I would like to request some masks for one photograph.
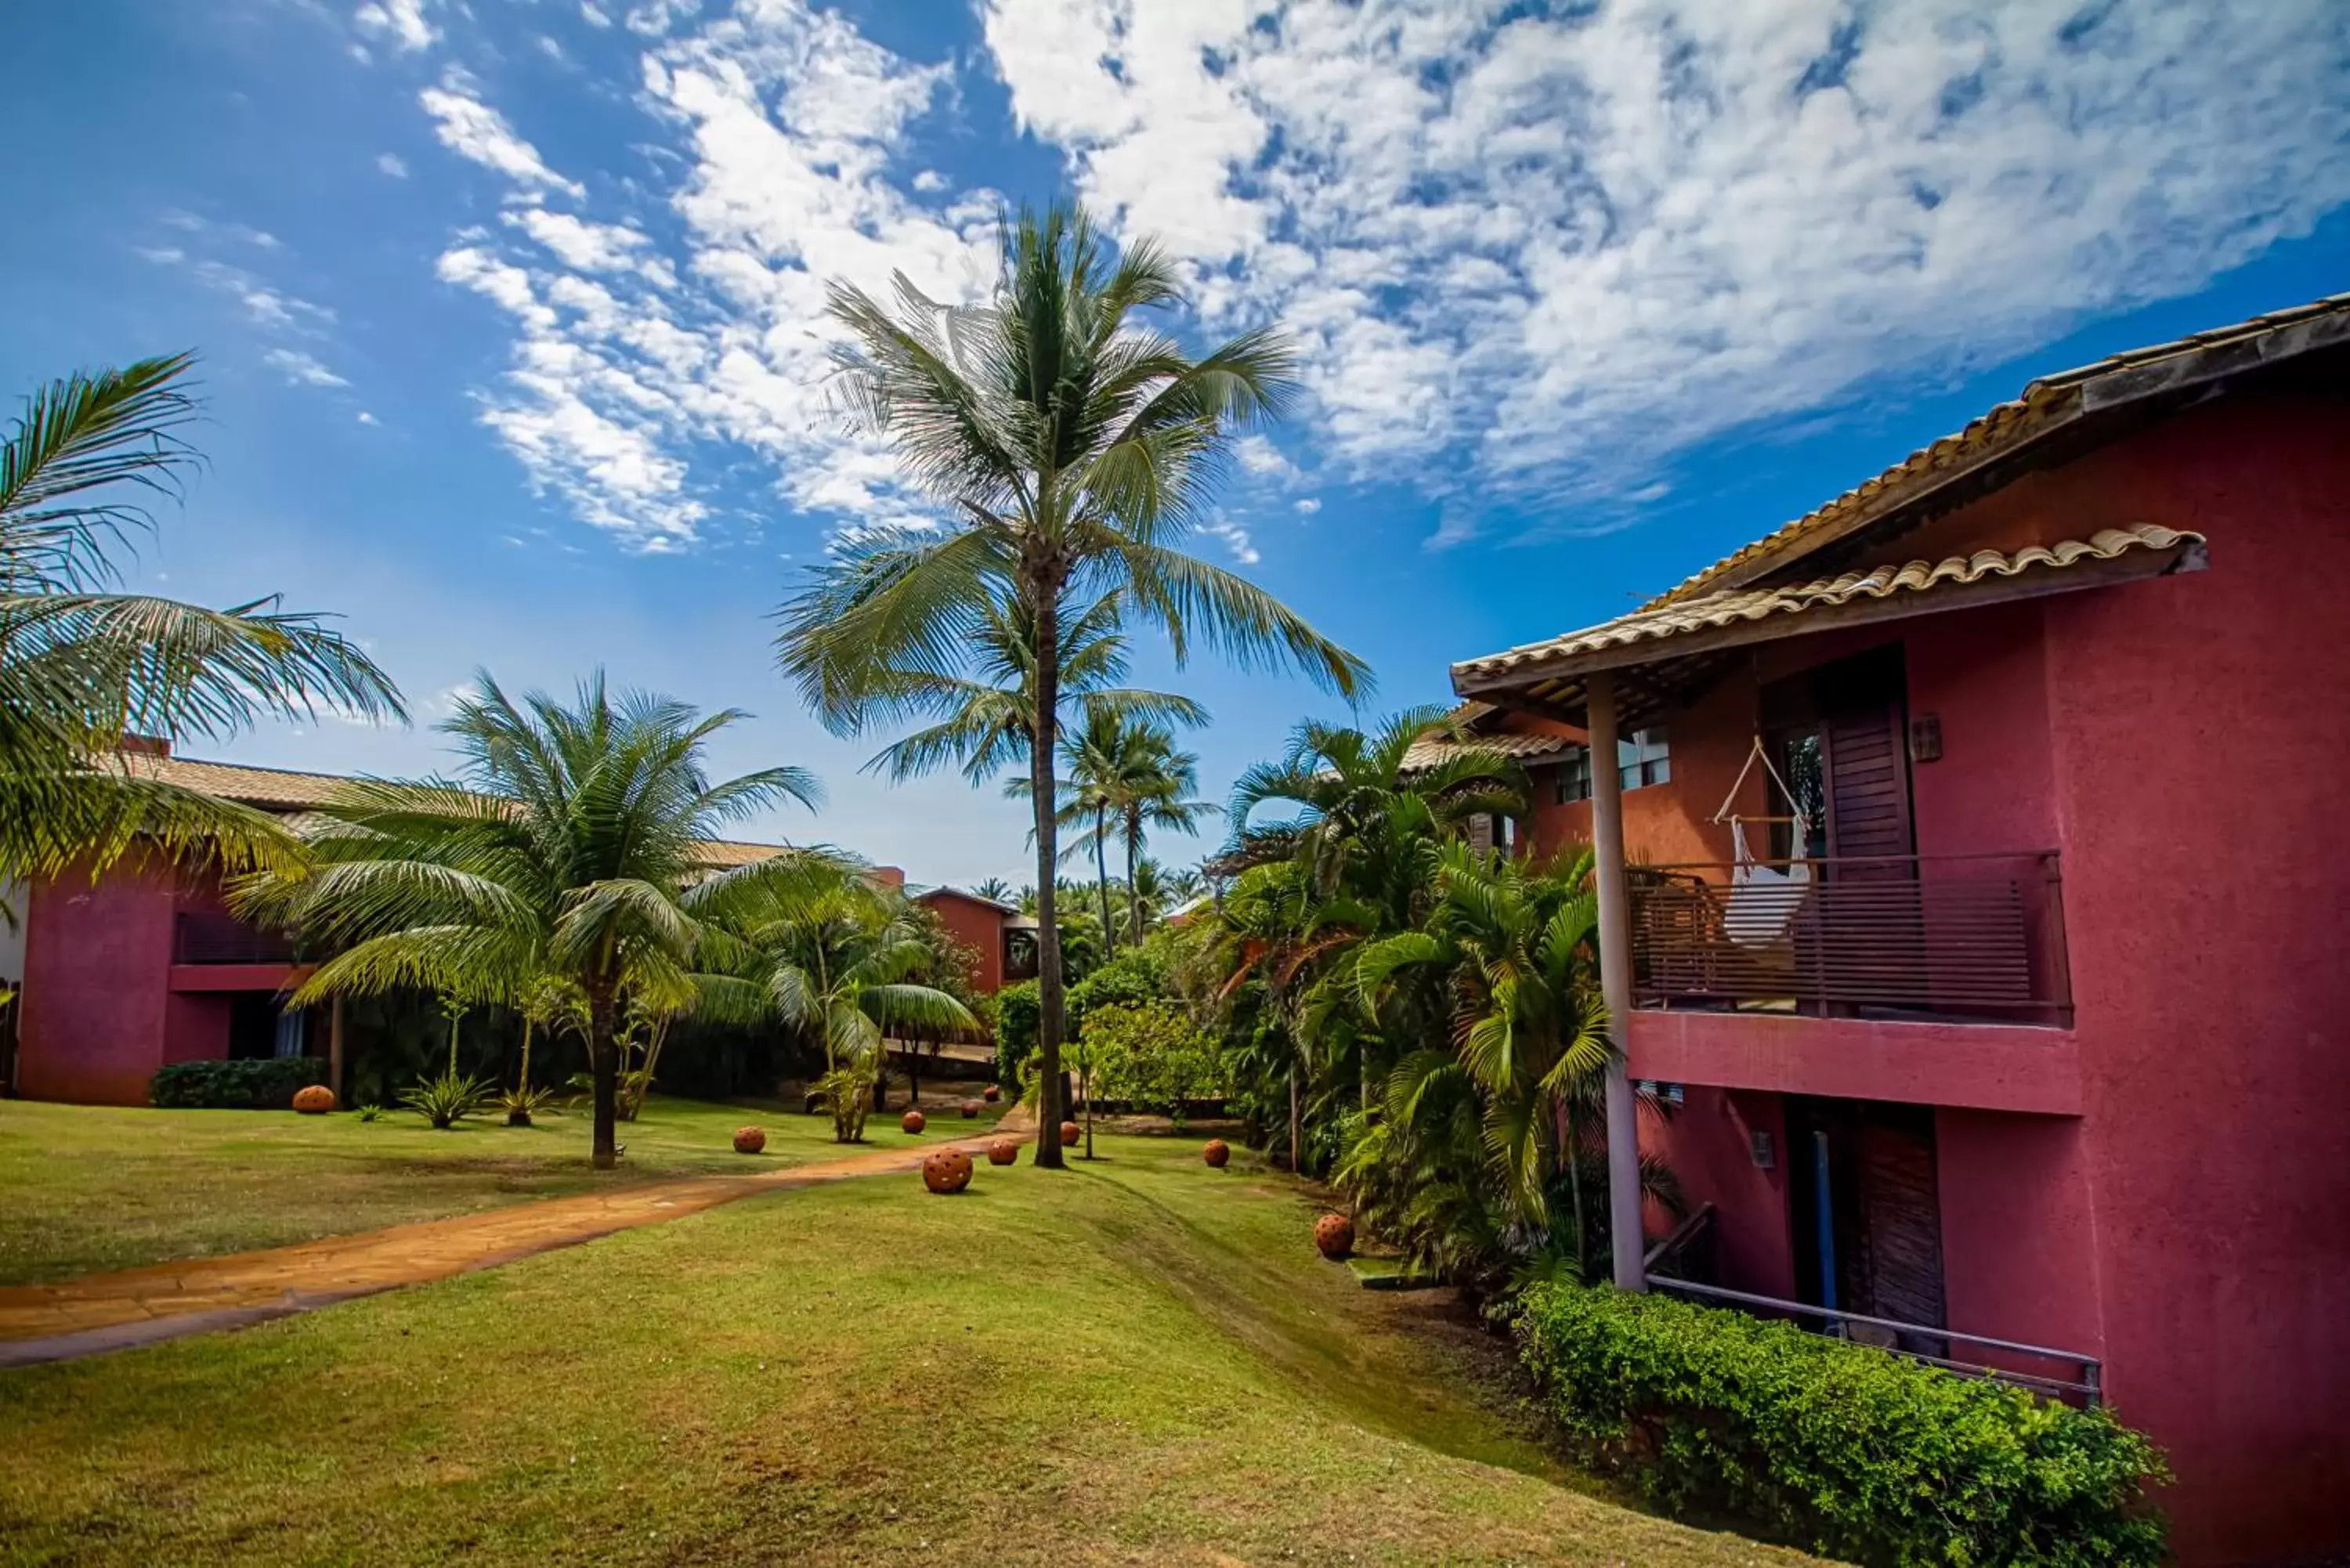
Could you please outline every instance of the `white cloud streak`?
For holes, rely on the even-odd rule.
[[[466,78],[452,71],[439,87],[425,88],[419,96],[420,104],[434,120],[436,137],[451,151],[512,181],[525,198],[536,199],[547,191],[560,191],[577,199],[585,196],[584,187],[551,170],[535,146],[515,133],[503,115],[478,99]]]
[[[263,362],[284,373],[289,385],[307,385],[324,388],[348,387],[349,383],[347,379],[335,372],[315,357],[304,351],[280,348],[269,350],[263,355]]]
[[[425,16],[425,0],[370,0],[355,10],[354,22],[364,34],[387,41],[400,53],[411,53],[425,49],[439,40],[441,35]]]
[[[1824,405],[1879,375],[1945,375],[2002,358],[2097,313],[2192,290],[2350,198],[2349,30],[2338,7],[2297,0],[2251,8],[2123,0],[2076,8],[1949,0],[1854,7],[1841,0],[1761,0],[1745,5],[1623,0],[1553,19],[1459,0],[1263,5],[1245,0],[988,0],[984,36],[1023,125],[1065,146],[1079,190],[1128,233],[1157,233],[1195,265],[1212,325],[1284,318],[1303,337],[1319,442],[1356,476],[1403,479],[1440,494],[1471,485],[1530,507],[1619,492],[1680,450],[1742,424]],[[1431,458],[1466,454],[1430,482]],[[1456,509],[1448,535],[1474,531]]]

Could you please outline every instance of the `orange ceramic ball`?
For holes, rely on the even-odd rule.
[[[969,1185],[974,1168],[970,1155],[959,1147],[946,1147],[932,1152],[925,1157],[921,1168],[924,1184],[932,1193],[950,1194],[961,1192]]]
[[[1230,1157],[1230,1147],[1223,1139],[1211,1139],[1203,1147],[1202,1154],[1205,1164],[1213,1168],[1223,1168],[1228,1163]]]
[[[1061,1125],[1061,1139],[1064,1147],[1074,1147],[1079,1142],[1081,1134],[1079,1124],[1072,1120],[1065,1120]]]
[[[908,1134],[918,1134],[923,1131],[926,1124],[924,1115],[918,1110],[908,1110],[901,1119],[901,1129]]]
[[[1316,1223],[1314,1234],[1315,1245],[1323,1256],[1334,1260],[1343,1260],[1352,1251],[1355,1237],[1354,1224],[1347,1216],[1332,1213],[1324,1215]]]
[[[764,1129],[755,1126],[745,1126],[735,1130],[733,1136],[733,1147],[736,1152],[748,1155],[757,1154],[763,1151],[766,1139]]]
[[[1016,1161],[1020,1146],[1017,1141],[1010,1137],[999,1137],[990,1141],[985,1147],[989,1163],[997,1166],[1011,1166]]]
[[[298,1113],[307,1115],[319,1115],[333,1111],[337,1103],[334,1092],[325,1085],[314,1085],[306,1086],[296,1091],[292,1099],[292,1108]]]
[[[981,1102],[975,1099],[965,1099],[960,1105],[961,1115],[967,1119],[978,1117],[981,1111]]]
[[[994,1103],[999,1100],[1001,1092],[1000,1087],[996,1085],[991,1084],[984,1086],[983,1093],[983,1098],[987,1103]]]

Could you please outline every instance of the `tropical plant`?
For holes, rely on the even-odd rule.
[[[703,994],[711,1015],[740,1021],[771,1020],[815,1037],[821,1044],[827,1069],[814,1086],[832,1112],[837,1142],[860,1141],[874,1085],[884,1068],[888,1030],[895,1026],[935,1033],[979,1030],[979,1019],[963,1002],[934,982],[953,955],[941,951],[934,931],[899,892],[875,887],[858,868],[828,857],[803,855],[793,875],[736,883],[699,902],[711,933]]]
[[[507,1126],[520,1127],[532,1127],[536,1116],[548,1109],[556,1096],[552,1088],[530,1086],[526,1082],[520,1086],[503,1091],[498,1096],[496,1104],[504,1114]]]
[[[1095,1074],[1101,1096],[1166,1108],[1175,1132],[1183,1131],[1191,1100],[1220,1096],[1223,1066],[1212,1043],[1178,1005],[1163,1000],[1140,1004],[1113,1003],[1090,1012],[1079,1041],[1095,1057]]]
[[[400,1093],[400,1105],[424,1116],[433,1128],[446,1130],[490,1103],[497,1095],[494,1085],[485,1080],[452,1071],[433,1079],[421,1081]]]
[[[144,753],[124,753],[130,736],[220,739],[266,717],[310,717],[322,709],[369,719],[405,719],[396,687],[360,648],[308,614],[285,612],[269,597],[216,611],[161,597],[111,591],[120,581],[119,552],[134,534],[153,528],[146,501],[176,497],[201,459],[181,433],[199,411],[186,379],[193,358],[185,353],[59,379],[28,395],[0,448],[0,877],[21,880],[78,868],[93,876],[142,841],[173,856],[203,856],[234,871],[296,862],[300,846],[270,815],[168,782]]]
[[[1345,694],[1365,683],[1365,668],[1259,587],[1178,548],[1206,506],[1222,462],[1242,428],[1282,408],[1292,389],[1293,355],[1274,328],[1253,329],[1194,359],[1170,337],[1139,325],[1138,312],[1180,304],[1179,270],[1151,241],[1134,242],[1117,260],[1086,215],[1058,209],[1005,226],[1000,281],[987,305],[960,307],[931,299],[899,275],[893,309],[849,283],[832,285],[832,314],[848,336],[836,355],[838,403],[854,425],[890,441],[906,476],[951,511],[951,526],[883,528],[833,555],[782,611],[781,661],[827,724],[844,734],[927,710],[905,676],[966,677],[982,663],[972,651],[996,607],[1018,606],[1034,649],[1028,762],[1037,854],[1042,1111],[1036,1163],[1056,1167],[1063,978],[1054,870],[1059,860],[1052,781],[1063,706],[1060,614],[1069,595],[1088,605],[1115,595],[1118,616],[1162,629],[1179,663],[1203,641],[1247,664],[1292,663]]]
[[[518,1004],[554,977],[584,1004],[598,1168],[615,1164],[623,1070],[621,1033],[630,1021],[692,1006],[702,983],[691,966],[702,931],[695,911],[764,882],[800,875],[799,857],[787,854],[709,876],[715,829],[775,803],[814,803],[818,785],[804,770],[781,766],[712,784],[702,765],[708,738],[742,716],[731,710],[704,716],[667,698],[610,691],[599,672],[567,707],[540,693],[515,702],[487,675],[441,727],[457,743],[461,782],[358,782],[344,787],[307,835],[312,863],[291,874],[253,879],[236,890],[239,905],[300,926],[333,952],[293,996],[296,1006],[328,997],[421,988],[474,1003]]]
[[[1144,902],[1139,873],[1142,848],[1149,828],[1163,827],[1190,832],[1219,809],[1211,802],[1190,798],[1196,786],[1197,755],[1178,750],[1170,732],[1150,723],[1114,715],[1100,720],[1090,716],[1083,729],[1064,743],[1070,777],[1061,782],[1061,826],[1085,829],[1071,844],[1072,854],[1090,848],[1095,856],[1105,930],[1112,930],[1104,850],[1113,833],[1124,841],[1128,940],[1142,939]]]
[[[1005,880],[999,877],[990,877],[975,886],[972,890],[976,897],[1001,904],[1011,905],[1015,896],[1014,891]]]

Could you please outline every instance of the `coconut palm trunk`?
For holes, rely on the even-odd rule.
[[[607,982],[589,988],[589,1052],[592,1089],[593,1136],[591,1163],[596,1169],[614,1169],[618,1158],[617,1128],[619,1103],[619,1075],[618,1006],[613,986]]]
[[[1138,865],[1143,832],[1139,805],[1131,805],[1127,810],[1125,826],[1126,874],[1129,922],[1128,930],[1132,941],[1139,946],[1143,939],[1142,908],[1138,876]]]
[[[1059,1128],[1063,1117],[1060,1093],[1061,1048],[1065,1002],[1061,948],[1056,913],[1057,831],[1054,767],[1057,753],[1059,683],[1058,585],[1040,586],[1032,609],[1035,629],[1035,700],[1029,754],[1032,806],[1037,855],[1037,891],[1039,1124],[1034,1164],[1051,1169],[1065,1167]]]
[[[1115,956],[1118,939],[1112,919],[1110,894],[1107,875],[1106,840],[1107,808],[1097,806],[1095,811],[1093,835],[1095,857],[1097,862],[1097,900],[1103,935],[1103,957],[1105,961]]]

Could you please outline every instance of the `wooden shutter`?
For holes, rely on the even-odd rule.
[[[1898,703],[1881,702],[1827,718],[1823,724],[1830,855],[1838,858],[1908,857],[1914,850],[1901,709]],[[1908,877],[1908,867],[1895,862],[1882,867],[1851,867],[1846,874],[1874,877]]]
[[[1865,1106],[1856,1150],[1861,1240],[1856,1311],[1928,1327],[1946,1326],[1935,1145],[1930,1108],[1881,1105]]]

